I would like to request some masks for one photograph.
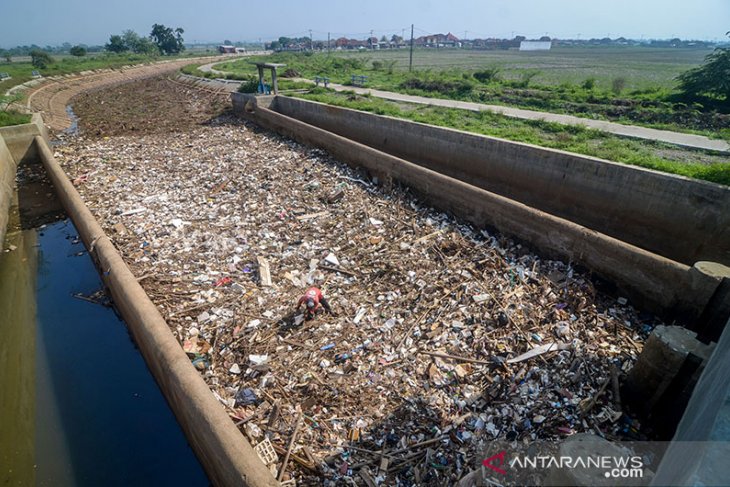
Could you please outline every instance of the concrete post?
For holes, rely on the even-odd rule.
[[[263,87],[264,85],[264,73],[263,66],[261,65],[257,65],[258,71],[259,83],[259,87]]]
[[[730,268],[722,264],[714,262],[698,262],[693,267],[702,273],[717,284],[711,298],[707,303],[702,313],[692,328],[698,332],[698,338],[702,341],[706,343],[713,341],[718,341],[730,316]]]
[[[274,95],[278,94],[278,84],[276,67],[272,67],[271,69],[272,77],[272,94],[275,94]]]
[[[629,373],[625,388],[625,396],[639,408],[647,412],[652,411],[680,372],[688,356],[692,354],[700,358],[704,362],[709,358],[712,347],[702,343],[696,338],[696,333],[679,326],[665,326],[661,325],[656,327],[645,344],[642,352],[637,362]]]

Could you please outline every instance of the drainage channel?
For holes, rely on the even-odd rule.
[[[101,281],[70,219],[60,218],[52,188],[44,185],[43,177],[31,178],[20,186],[0,260],[0,468],[0,485],[76,486],[178,485],[205,486],[210,484],[123,323],[105,301]],[[19,168],[19,175],[29,168]]]

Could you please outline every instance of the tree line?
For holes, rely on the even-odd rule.
[[[126,30],[120,35],[111,35],[109,41],[105,46],[105,50],[116,53],[131,52],[147,55],[172,55],[180,53],[185,49],[183,36],[184,30],[180,27],[173,29],[161,24],[154,24],[149,37],[143,37],[131,30]]]
[[[185,31],[180,27],[173,29],[161,24],[154,24],[148,37],[141,36],[132,30],[124,30],[121,35],[111,35],[108,43],[104,46],[94,46],[90,47],[82,44],[74,45],[67,43],[54,47],[49,45],[42,49],[39,45],[19,46],[5,50],[0,50],[0,57],[4,58],[6,62],[11,62],[13,56],[30,56],[32,65],[39,69],[44,69],[55,62],[51,54],[58,54],[68,52],[71,56],[81,57],[85,56],[90,52],[99,52],[103,50],[113,53],[121,53],[130,52],[147,56],[168,55],[178,54],[186,49],[182,35]]]

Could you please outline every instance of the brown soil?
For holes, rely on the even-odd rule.
[[[74,98],[71,103],[75,113],[79,118],[79,128],[86,137],[104,137],[135,134],[139,135],[187,131],[202,124],[207,123],[231,107],[228,93],[220,94],[199,90],[164,77],[157,77],[118,86],[110,89],[100,90],[82,94]]]

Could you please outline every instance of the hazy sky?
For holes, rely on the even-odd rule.
[[[101,44],[106,42],[110,34],[132,29],[142,34],[148,34],[153,23],[185,28],[185,41],[269,40],[282,36],[306,36],[311,28],[315,39],[326,39],[328,31],[335,37],[344,35],[361,38],[373,31],[377,36],[408,31],[412,22],[416,27],[416,35],[450,31],[461,38],[467,30],[467,37],[509,37],[516,35],[573,38],[605,37],[662,38],[723,39],[730,28],[730,0],[363,0],[359,1],[341,0],[279,0],[267,1],[221,0],[205,2],[198,0],[126,0],[122,1],[88,0],[4,0],[0,12],[0,47],[35,43],[39,45],[69,43]]]

